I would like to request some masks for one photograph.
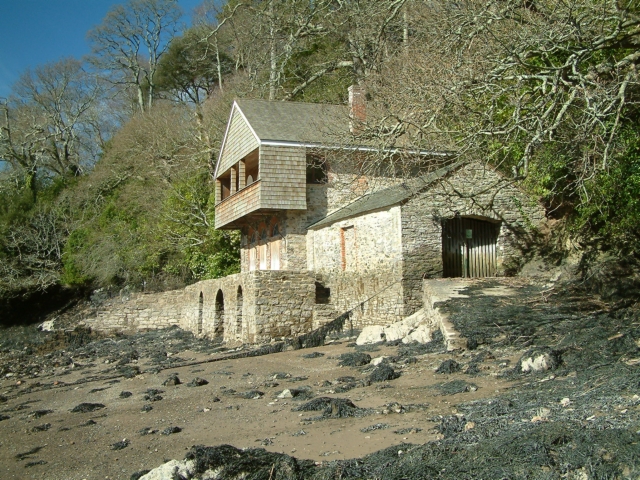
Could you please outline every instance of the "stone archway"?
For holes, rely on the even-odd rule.
[[[197,328],[197,334],[202,334],[203,328],[203,313],[204,303],[203,292],[201,291],[199,295],[198,309]]]
[[[242,327],[243,305],[243,293],[242,286],[239,286],[237,291],[236,314],[236,337],[241,340],[243,335]]]
[[[225,317],[224,312],[224,296],[222,290],[218,290],[215,300],[214,315],[214,337],[224,337],[224,321]]]

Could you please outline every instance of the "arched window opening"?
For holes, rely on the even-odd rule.
[[[237,292],[236,313],[236,334],[241,340],[242,336],[242,322],[243,300],[243,291],[240,285]]]
[[[280,231],[279,226],[277,223],[273,226],[272,235],[273,237],[280,236]]]
[[[214,336],[219,337],[224,337],[224,296],[222,290],[218,290],[215,301],[214,320]]]
[[[201,334],[203,330],[203,303],[204,305],[203,296],[203,292],[200,292],[199,298],[198,309],[197,330],[197,334]]]
[[[244,174],[246,179],[245,186],[248,186],[258,180],[259,176],[259,152],[257,148],[247,156],[244,160]]]

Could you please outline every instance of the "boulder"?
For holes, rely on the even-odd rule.
[[[380,365],[387,357],[388,356],[380,356],[382,357],[378,357],[371,360],[371,365],[376,366]]]
[[[283,399],[284,398],[293,398],[293,395],[290,389],[286,389],[278,395],[277,394],[277,398]]]
[[[48,320],[38,325],[37,329],[40,331],[47,332],[51,332],[55,331],[55,319],[51,320]]]
[[[195,469],[195,462],[192,460],[183,461],[171,460],[170,461],[152,470],[140,478],[140,480],[171,480],[178,478],[191,479]]]
[[[404,343],[410,343],[414,342],[423,343],[429,343],[432,339],[431,334],[431,330],[428,325],[422,324],[401,340]]]
[[[397,322],[383,329],[387,341],[391,341],[400,340],[404,338],[412,332],[413,328],[403,322]]]
[[[378,343],[385,340],[385,328],[381,326],[368,326],[364,327],[361,333],[358,337],[356,341],[356,345],[361,345]]]
[[[523,373],[530,373],[541,372],[554,369],[562,362],[560,352],[548,348],[543,347],[539,348],[533,349],[522,355],[516,367],[516,369]]]
[[[412,315],[385,327],[381,326],[371,326],[365,327],[356,341],[357,345],[371,344],[383,341],[391,342],[400,340],[404,343],[410,343],[414,342],[427,343],[432,340],[431,329],[427,322],[427,316],[422,308]]]

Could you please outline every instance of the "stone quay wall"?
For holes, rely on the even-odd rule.
[[[219,337],[228,342],[262,343],[277,338],[297,336],[312,330],[315,302],[315,276],[309,272],[271,271],[253,271],[247,273],[231,275],[220,279],[202,281],[180,290],[149,294],[137,293],[111,300],[103,304],[94,318],[86,320],[87,325],[98,331],[135,331],[165,328],[176,325],[197,335]]]
[[[166,328],[179,324],[183,309],[185,292],[180,290],[158,293],[139,293],[123,294],[102,303],[97,310],[94,318],[86,320],[87,325],[98,331],[121,331],[128,332]]]
[[[331,288],[330,305],[335,313],[335,317],[346,312],[350,312],[350,327],[357,329],[372,325],[391,324],[404,318],[403,292],[399,271],[392,269],[381,269],[375,274],[364,275],[357,272],[334,272],[321,275],[322,284]]]

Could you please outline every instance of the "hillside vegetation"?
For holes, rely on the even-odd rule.
[[[238,234],[213,230],[212,176],[232,99],[240,97],[335,103],[346,103],[347,87],[358,82],[366,87],[371,109],[358,139],[388,147],[410,144],[425,149],[450,151],[454,157],[481,159],[507,175],[546,205],[550,217],[561,220],[555,241],[561,255],[568,236],[582,249],[635,258],[640,230],[640,141],[638,135],[638,63],[640,59],[640,4],[634,0],[510,0],[449,2],[436,0],[255,0],[205,1],[194,14],[190,27],[181,27],[182,14],[175,0],[132,0],[114,7],[97,27],[87,33],[94,53],[84,60],[66,58],[24,73],[0,109],[0,305],[59,287],[165,289],[238,271]]]

